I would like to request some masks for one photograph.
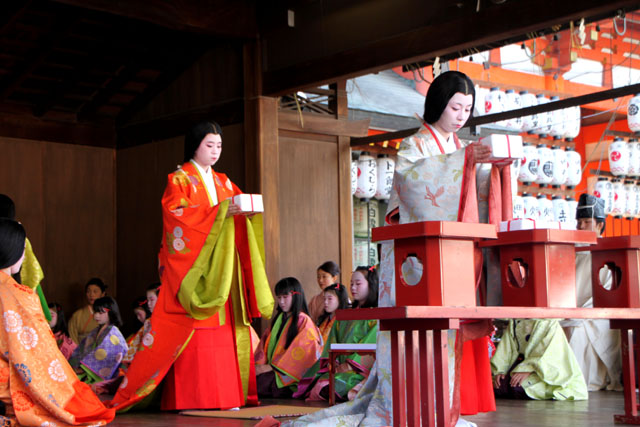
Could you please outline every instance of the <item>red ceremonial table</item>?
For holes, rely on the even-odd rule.
[[[372,229],[372,241],[394,241],[396,307],[363,309],[337,310],[337,320],[379,319],[379,329],[391,332],[391,352],[394,426],[435,426],[448,427],[451,419],[448,370],[447,329],[459,329],[460,320],[504,318],[611,319],[611,328],[622,330],[622,346],[625,392],[625,415],[615,415],[614,421],[640,425],[635,387],[635,363],[633,343],[633,329],[640,329],[640,308],[626,305],[609,308],[576,308],[575,277],[575,243],[596,244],[596,233],[584,231],[536,229],[497,233],[495,226],[488,224],[427,221]],[[500,248],[502,288],[505,306],[494,307],[476,306],[476,270],[480,246]],[[635,258],[627,256],[620,272],[627,287],[639,293],[638,272],[640,268],[640,238],[636,247],[623,249],[634,250]],[[416,259],[423,265],[419,278],[405,278],[402,269],[403,264],[416,265]]]
[[[633,337],[633,329],[640,329],[640,309],[622,308],[553,308],[531,307],[473,307],[400,306],[396,307],[337,310],[337,320],[379,319],[379,329],[391,332],[391,352],[394,426],[431,426],[449,427],[450,417],[447,338],[447,329],[459,329],[460,319],[534,318],[611,319],[611,328],[621,329],[623,359],[625,415],[614,415],[614,422],[640,425],[638,413],[638,401],[635,391],[635,380]]]

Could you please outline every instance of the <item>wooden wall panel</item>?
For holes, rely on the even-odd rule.
[[[281,228],[280,239],[279,269],[281,277],[294,276],[300,280],[308,300],[320,291],[316,281],[316,268],[326,260],[340,261],[340,235],[338,177],[338,150],[337,137],[333,142],[287,137],[281,135],[279,139],[279,211]]]
[[[3,167],[0,171],[0,192],[11,196],[16,204],[18,218],[24,225],[45,274],[43,289],[48,300],[60,302],[69,314],[84,303],[84,285],[91,276],[101,276],[110,287],[110,294],[115,295],[115,225],[114,150],[75,145],[4,138],[0,138],[0,150],[3,160]]]
[[[43,268],[48,279],[44,289],[48,300],[60,302],[67,312],[72,312],[67,307],[80,307],[85,303],[84,286],[88,279],[95,276],[102,278],[109,288],[107,293],[117,298],[115,282],[115,167],[114,150],[63,144],[43,143],[43,193],[44,197],[45,241],[44,250],[46,258]]]

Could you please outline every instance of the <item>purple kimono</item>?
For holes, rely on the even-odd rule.
[[[100,334],[99,333],[101,326],[96,328],[81,342],[72,355],[69,361],[73,368],[81,367],[87,373],[87,377],[83,381],[90,383],[113,378],[117,372],[123,358],[126,354],[128,349],[125,339],[119,330],[116,326],[110,325]]]

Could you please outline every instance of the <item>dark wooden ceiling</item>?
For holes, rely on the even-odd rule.
[[[232,44],[240,56],[257,51],[250,69],[245,64],[244,84],[258,88],[245,94],[280,95],[304,88],[399,65],[457,54],[465,50],[526,37],[525,33],[565,25],[571,20],[613,15],[617,9],[640,9],[640,1],[627,0],[455,0],[276,0],[265,2],[252,0],[12,0],[0,2],[0,135],[5,136],[116,147],[120,130],[131,127],[132,119],[198,59],[220,44]],[[236,102],[234,120],[242,119],[242,102]],[[289,10],[295,14],[293,26],[287,21]],[[181,121],[174,128],[183,128]]]

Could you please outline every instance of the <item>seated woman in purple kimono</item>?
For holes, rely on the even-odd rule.
[[[99,325],[87,337],[83,339],[72,355],[69,361],[82,381],[94,385],[103,384],[118,377],[119,368],[122,360],[128,349],[125,339],[118,328],[122,323],[117,303],[113,298],[107,296],[98,299],[93,303],[94,319]],[[95,391],[100,391],[100,388],[95,388]]]

